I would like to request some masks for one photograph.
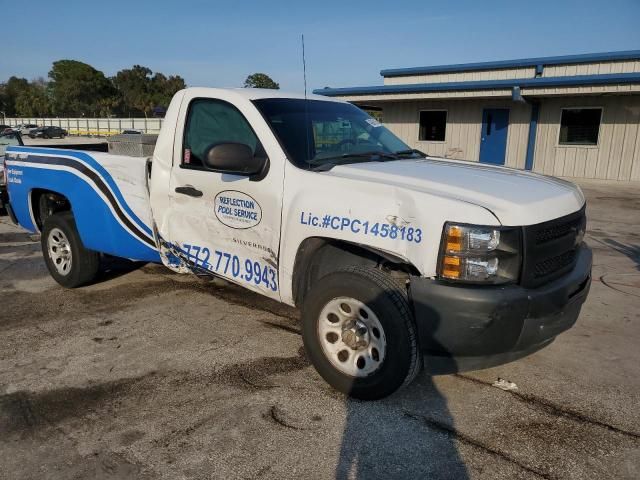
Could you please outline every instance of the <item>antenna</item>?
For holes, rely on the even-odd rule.
[[[302,47],[302,55],[303,71],[304,87],[304,91],[305,101],[307,97],[307,92],[306,71],[306,66],[305,51],[304,34],[301,35]]]
[[[308,103],[307,98],[306,66],[305,51],[304,34],[301,35],[302,51],[303,74],[304,84],[304,112],[305,116],[304,120],[305,128],[305,136],[306,148],[307,160],[311,160],[312,154],[311,156],[309,137],[310,132],[309,131]],[[308,163],[310,169],[312,164]]]

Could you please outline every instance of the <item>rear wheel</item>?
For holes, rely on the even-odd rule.
[[[383,398],[412,381],[418,372],[421,364],[414,323],[405,291],[381,270],[359,267],[350,267],[322,277],[305,297],[302,314],[305,349],[312,363],[323,378],[336,389],[353,397],[368,400]]]
[[[52,277],[61,285],[68,288],[75,288],[86,284],[94,280],[99,270],[100,262],[100,257],[98,253],[84,247],[78,234],[72,212],[61,212],[47,217],[44,223],[41,239],[41,244],[46,265]]]

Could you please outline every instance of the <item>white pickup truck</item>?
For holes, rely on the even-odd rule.
[[[456,358],[521,355],[541,348],[575,323],[590,287],[591,251],[582,241],[585,229],[585,200],[580,188],[566,181],[517,170],[428,157],[404,144],[385,127],[352,104],[320,96],[303,97],[271,90],[189,88],[174,95],[151,159],[92,152],[13,146],[7,149],[6,170],[12,218],[30,232],[40,231],[45,261],[53,278],[64,287],[77,287],[91,282],[99,271],[101,254],[161,263],[178,272],[221,277],[272,299],[302,308],[303,340],[308,357],[325,380],[338,390],[361,399],[383,398],[411,381],[419,371],[426,353]]]

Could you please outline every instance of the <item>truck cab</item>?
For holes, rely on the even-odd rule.
[[[562,180],[506,168],[429,157],[410,148],[376,120],[349,103],[320,96],[288,94],[273,90],[186,88],[173,97],[151,159],[78,151],[9,147],[7,164],[11,207],[22,227],[41,232],[44,257],[52,276],[64,286],[75,287],[91,282],[99,269],[101,253],[162,263],[176,272],[223,278],[280,302],[300,307],[305,351],[318,371],[335,388],[360,399],[382,398],[411,381],[420,370],[425,352],[453,358],[520,355],[542,348],[575,323],[590,286],[591,252],[582,240],[586,224],[584,196],[577,186]]]

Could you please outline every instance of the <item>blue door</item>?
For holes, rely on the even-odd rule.
[[[497,165],[504,165],[505,159],[509,118],[509,109],[484,109],[481,136],[480,156],[479,159],[481,163],[485,163]]]

